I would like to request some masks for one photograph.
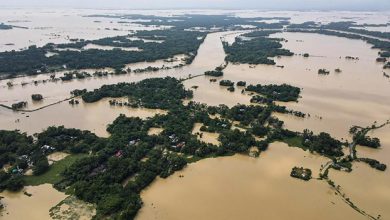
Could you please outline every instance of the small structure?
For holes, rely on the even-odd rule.
[[[290,175],[292,177],[300,179],[307,181],[311,179],[312,171],[310,169],[301,167],[294,167],[291,172]]]
[[[56,150],[55,149],[55,147],[52,147],[48,145],[45,145],[41,147],[41,150],[46,153],[47,152]]]
[[[120,158],[123,156],[123,152],[124,151],[120,150],[116,152],[115,157]]]

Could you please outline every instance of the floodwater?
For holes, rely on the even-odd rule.
[[[145,203],[137,219],[288,219],[365,219],[331,192],[326,183],[313,180],[307,183],[298,181],[288,176],[293,166],[300,165],[317,171],[325,160],[321,158],[313,158],[313,164],[299,164],[309,154],[298,149],[293,150],[281,144],[272,144],[270,148],[257,159],[243,156],[236,156],[227,158],[209,159],[192,164],[186,169],[165,180],[159,179],[141,195]],[[315,34],[283,33],[274,36],[288,39],[283,45],[297,54],[310,53],[310,57],[297,56],[276,58],[277,64],[285,67],[259,65],[252,69],[247,65],[230,65],[225,69],[223,79],[229,79],[236,82],[242,80],[255,84],[286,83],[303,88],[302,97],[297,103],[281,103],[292,109],[311,114],[310,118],[303,119],[287,115],[276,115],[284,121],[288,129],[300,131],[307,128],[316,132],[325,131],[339,138],[349,138],[348,131],[352,125],[370,126],[374,121],[383,122],[390,118],[390,81],[383,77],[382,65],[375,62],[378,51],[370,48],[371,46],[362,41]],[[386,207],[390,204],[389,171],[381,172],[374,170],[363,164],[354,164],[355,170],[350,174],[331,171],[330,175],[342,188],[357,206],[374,216],[381,215],[384,220],[390,217],[390,210]],[[216,84],[211,84],[201,77],[184,83],[189,87],[195,85],[201,86],[195,91],[195,100],[211,104],[224,103],[230,105],[238,102],[247,103],[247,95],[241,93],[237,90],[233,94],[226,92]],[[389,151],[390,143],[388,135],[390,131],[388,126],[371,134],[382,139],[382,149],[372,151],[360,146],[361,156],[376,158],[385,163],[390,165]],[[317,72],[321,67],[331,71],[329,76],[320,76]],[[346,60],[346,56],[357,56],[360,60]],[[335,73],[335,68],[340,68],[343,72]],[[184,174],[184,178],[176,177]]]
[[[136,220],[151,219],[172,220],[186,219],[190,220],[201,219],[311,219],[365,219],[341,201],[330,189],[327,183],[314,180],[307,182],[289,177],[289,173],[294,166],[301,166],[310,168],[314,171],[318,170],[319,165],[327,160],[296,148],[291,148],[282,143],[273,143],[266,152],[261,153],[258,158],[251,158],[247,156],[239,155],[228,157],[207,159],[191,164],[182,171],[177,172],[170,178],[157,180],[141,194],[144,204],[138,215]],[[179,178],[180,174],[185,177]]]
[[[111,106],[108,102],[109,99],[104,99],[95,103],[85,103],[80,100],[80,105],[70,105],[67,101],[38,111],[26,113],[18,113],[2,108],[0,109],[1,127],[3,129],[13,130],[18,129],[29,134],[39,133],[50,126],[60,126],[62,125],[68,128],[76,128],[84,130],[89,130],[99,136],[104,137],[110,136],[106,130],[107,125],[113,122],[120,114],[124,114],[130,117],[138,117],[143,118],[152,117],[158,114],[166,114],[165,110],[138,108],[133,108],[122,106]]]
[[[277,115],[285,122],[288,129],[302,131],[307,128],[317,132],[326,131],[337,137],[342,138],[348,137],[348,130],[353,125],[369,126],[375,121],[382,122],[390,118],[390,80],[384,77],[382,65],[375,61],[378,51],[370,48],[371,46],[362,41],[315,34],[291,33],[274,34],[275,37],[282,37],[288,40],[284,46],[297,54],[309,53],[311,57],[307,58],[300,56],[275,58],[276,63],[284,68],[261,65],[251,68],[247,65],[230,65],[226,68],[224,78],[237,82],[243,80],[250,84],[255,84],[259,83],[266,84],[274,83],[278,84],[285,83],[299,87],[303,89],[298,103],[279,103],[287,106],[292,109],[311,114],[310,118],[303,119],[287,115]],[[325,76],[320,75],[316,72],[322,68],[330,70],[330,74]],[[359,57],[359,60],[346,60],[345,56],[352,56]],[[337,74],[334,70],[339,67],[343,72]]]
[[[14,193],[6,191],[0,193],[0,196],[5,197],[0,201],[5,205],[5,209],[0,213],[0,218],[6,220],[15,220],[24,219],[39,220],[50,219],[49,213],[49,209],[57,204],[67,197],[66,195],[56,190],[49,184],[45,184],[43,185],[35,186],[31,186],[25,187],[24,191],[33,195],[30,197],[22,193],[23,192]]]
[[[308,182],[294,179],[289,176],[292,166],[310,167],[316,176],[321,165],[327,161],[326,159],[295,148],[290,148],[281,143],[274,143],[257,158],[239,155],[228,157],[203,160],[191,165],[167,179],[158,179],[141,194],[145,204],[136,218],[141,219],[365,219],[348,206],[323,182],[312,180]],[[276,63],[284,68],[261,65],[251,68],[247,65],[228,65],[222,78],[234,81],[245,81],[249,84],[287,83],[302,88],[302,96],[297,103],[280,103],[292,109],[308,113],[312,116],[304,119],[292,116],[276,114],[285,124],[286,128],[297,131],[307,128],[316,132],[325,131],[338,138],[349,138],[348,129],[353,125],[370,126],[374,121],[383,122],[390,118],[390,81],[383,76],[382,64],[375,62],[378,52],[362,41],[307,33],[281,33],[272,36],[288,39],[283,45],[298,55],[290,57],[275,58]],[[221,37],[230,42],[240,33],[210,33],[201,46],[193,63],[185,67],[149,73],[130,74],[72,81],[21,86],[17,85],[9,89],[5,87],[8,80],[0,81],[0,103],[8,105],[18,101],[29,101],[28,109],[34,109],[69,97],[69,92],[75,89],[95,89],[103,85],[126,81],[131,82],[153,77],[173,76],[179,78],[200,74],[223,64],[225,55],[221,43]],[[109,106],[107,99],[96,103],[71,106],[66,102],[31,113],[23,114],[0,108],[0,129],[18,129],[31,133],[38,132],[50,125],[61,125],[89,130],[101,136],[107,136],[106,127],[121,113],[130,116],[150,117],[161,112],[157,110],[137,109]],[[353,173],[330,172],[331,177],[355,204],[373,216],[382,215],[382,219],[390,219],[390,211],[388,207],[390,203],[390,171],[381,172],[371,169],[366,164],[355,163]],[[194,91],[194,101],[215,105],[224,104],[232,106],[238,103],[249,104],[250,96],[239,89],[231,93],[217,83],[210,83],[210,77],[202,76],[183,82],[187,88],[198,86]],[[364,13],[350,12],[346,13],[322,12],[265,12],[251,11],[244,13],[248,16],[292,16],[295,23],[312,20],[327,22],[338,20],[356,20],[360,23],[388,23],[388,13]],[[389,125],[369,135],[381,138],[383,148],[376,150],[358,147],[359,155],[363,157],[371,157],[390,165]],[[77,27],[69,26],[67,30],[81,38],[89,33],[90,38],[122,34],[119,30],[114,33],[104,29],[105,26],[118,25],[114,20],[103,18],[86,18],[88,24],[100,25],[99,27],[91,26],[90,32],[78,35],[69,30],[77,30]],[[48,74],[34,77],[24,77],[12,80],[17,83],[29,82],[35,79],[48,79]],[[31,94],[42,93],[46,99],[39,103],[31,103]],[[15,38],[15,48],[25,47],[31,43]],[[158,64],[146,63],[130,65],[133,70],[135,66],[169,65],[159,60]],[[317,71],[322,68],[330,69],[330,74],[326,76],[317,75]],[[56,192],[48,191],[41,195],[46,198],[53,193],[52,207],[55,203]],[[45,33],[37,33],[37,37],[31,36],[36,44]],[[359,60],[346,60],[345,56],[359,57]],[[94,35],[98,27],[105,33]],[[298,54],[309,53],[311,57],[305,58]],[[335,73],[335,68],[340,68],[343,72]],[[162,14],[168,14],[173,12],[158,11]],[[134,29],[129,23],[127,29]],[[2,39],[14,39],[10,36]],[[14,29],[21,32],[28,30]],[[28,16],[22,14],[20,19]],[[190,13],[199,13],[194,10]]]
[[[158,135],[162,132],[163,132],[164,129],[155,127],[153,127],[148,130],[148,135]]]
[[[353,172],[348,174],[340,172],[332,171],[329,175],[337,184],[341,186],[344,193],[361,208],[364,210],[369,210],[372,214],[381,215],[383,219],[388,219],[390,215],[389,205],[390,203],[390,176],[388,168],[385,172],[378,171],[372,168],[368,165],[364,163],[355,163],[353,166]],[[379,149],[372,149],[361,146],[357,148],[359,157],[364,157],[373,158],[385,163],[389,168],[390,161],[389,157],[390,153],[390,126],[369,133],[370,136],[380,138],[382,147]]]
[[[197,135],[198,139],[203,142],[213,144],[218,146],[220,143],[218,139],[219,135],[220,134],[216,133],[206,132],[200,131],[200,128],[204,125],[201,123],[195,123],[192,133],[195,134],[199,134],[201,135]]]
[[[0,9],[0,22],[24,28],[15,28],[11,30],[0,31],[0,51],[9,51],[22,49],[32,45],[42,46],[48,43],[69,43],[71,39],[80,39],[93,40],[103,38],[129,34],[134,31],[141,30],[147,30],[158,29],[155,27],[146,27],[141,25],[129,23],[118,23],[117,20],[110,18],[101,18],[86,17],[84,16],[103,13],[103,11],[97,10],[67,9],[36,9],[32,10],[26,9]]]
[[[122,75],[110,75],[106,77],[99,78],[93,77],[80,80],[75,80],[68,82],[55,82],[39,83],[38,85],[30,84],[23,86],[19,84],[22,82],[29,82],[33,81],[35,77],[23,77],[14,79],[16,85],[11,88],[0,88],[0,104],[10,105],[13,103],[21,101],[28,101],[28,105],[27,109],[34,109],[69,98],[71,91],[75,89],[81,89],[85,88],[91,90],[98,88],[105,84],[114,84],[120,82],[133,82],[152,77],[161,77],[170,76],[180,78],[186,78],[190,74],[194,75],[201,74],[222,64],[224,60],[224,54],[220,39],[225,33],[214,33],[209,35],[199,49],[198,54],[191,65],[173,69],[144,73],[134,73]],[[125,107],[111,106],[108,103],[108,99],[90,104],[80,101],[79,105],[71,106],[67,101],[38,111],[25,113],[14,112],[4,108],[0,108],[1,129],[18,129],[32,134],[41,131],[49,126],[60,125],[67,127],[71,127],[90,130],[100,136],[108,136],[106,129],[106,125],[110,123],[120,114],[124,114],[130,116],[146,118],[162,112],[162,111],[146,109],[133,109]],[[201,102],[205,92],[209,94],[220,85],[207,83],[195,91],[194,100]],[[35,102],[31,101],[31,94],[42,94],[45,98],[40,102]],[[132,68],[146,67],[150,63],[135,63]],[[240,100],[241,94],[237,93],[235,103],[231,102],[231,106],[235,104]],[[195,80],[204,79],[204,76],[185,82],[192,83],[197,83]],[[41,80],[44,77],[48,78],[48,74],[35,76]],[[224,89],[220,89],[220,96],[226,94]],[[165,61],[158,61],[159,64],[166,65]],[[2,80],[1,83],[5,85],[8,80]],[[233,100],[228,96],[224,96],[226,100]],[[175,58],[180,60],[183,56],[180,55]],[[198,82],[204,84],[204,80]],[[251,98],[248,95],[247,100]]]

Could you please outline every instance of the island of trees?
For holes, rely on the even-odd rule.
[[[267,31],[258,31],[247,34],[242,35],[245,37],[251,37],[251,39],[247,40],[237,37],[234,43],[230,46],[227,42],[223,42],[224,47],[226,54],[227,52],[226,60],[233,63],[259,64],[264,64],[275,65],[275,61],[268,57],[285,56],[291,56],[294,54],[290,51],[282,48],[281,39],[266,37],[273,32]]]
[[[8,30],[13,28],[13,26],[12,25],[8,25],[3,23],[0,23],[0,30]]]
[[[301,167],[294,167],[291,172],[290,175],[292,177],[301,179],[307,181],[311,179],[312,171],[309,169]]]

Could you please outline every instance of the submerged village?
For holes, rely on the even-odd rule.
[[[319,21],[312,13],[305,16],[259,13],[254,15],[191,13],[164,14],[100,13],[87,10],[70,14],[47,13],[57,19],[73,18],[90,27],[82,38],[53,32],[55,28],[36,27],[34,21],[0,20],[0,33],[19,34],[29,30],[50,32],[38,37],[49,36],[46,42],[20,46],[10,38],[0,46],[0,188],[0,219],[23,219],[31,214],[18,211],[24,206],[36,207],[35,219],[196,219],[213,218],[236,219],[233,212],[236,206],[251,219],[255,216],[271,219],[284,219],[283,213],[270,215],[266,210],[279,210],[278,204],[290,197],[303,201],[285,201],[286,210],[295,218],[303,214],[302,219],[390,219],[388,207],[390,195],[388,165],[390,118],[390,42],[389,21],[380,19],[374,23],[365,23],[365,18],[375,19],[376,13],[356,20],[356,14],[341,18],[329,12],[323,14],[331,21]],[[227,209],[225,214],[202,206],[202,200],[218,203],[216,210]],[[219,195],[236,190],[224,199]],[[257,211],[263,206],[267,208],[260,215]],[[101,37],[90,33],[104,32]],[[371,194],[365,201],[363,193]],[[205,215],[197,214],[197,208]]]

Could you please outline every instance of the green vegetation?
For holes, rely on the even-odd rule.
[[[56,162],[51,165],[47,172],[45,172],[41,175],[27,176],[24,177],[25,183],[25,185],[30,185],[34,186],[43,184],[48,183],[53,184],[61,180],[61,174],[70,166],[75,162],[78,160],[83,158],[87,156],[86,154],[72,154],[59,161]]]
[[[324,25],[321,26],[322,29],[328,29],[333,30],[344,31],[353,33],[357,34],[366,35],[374,37],[382,38],[386,39],[390,39],[390,33],[386,32],[374,31],[369,31],[364,29],[360,29],[354,28],[352,27],[361,27],[364,25],[358,25],[354,22],[350,22],[348,21],[346,22],[332,22],[328,24]]]
[[[237,81],[237,86],[244,87],[246,86],[246,82],[244,81],[239,81],[238,83]]]
[[[108,97],[114,98],[128,96],[129,98],[129,105],[134,106],[139,106],[156,109],[156,108],[163,109],[167,109],[180,104],[182,99],[191,98],[193,94],[191,90],[186,90],[178,79],[170,77],[164,78],[154,78],[142,80],[141,82],[135,83],[121,83],[114,85],[106,85],[91,92],[88,92],[82,95],[82,99],[86,102],[95,102],[103,98]]]
[[[342,143],[339,141],[331,137],[328,133],[322,132],[318,135],[314,135],[313,132],[310,131],[306,129],[303,133],[302,138],[303,136],[303,141],[302,145],[311,151],[317,152],[317,153],[331,157],[339,157],[344,155],[343,151],[342,150]]]
[[[65,44],[48,44],[42,47],[30,46],[27,50],[18,51],[0,52],[0,73],[10,76],[14,76],[18,74],[36,74],[48,72],[55,70],[67,68],[71,69],[100,68],[109,67],[114,68],[117,72],[121,72],[125,65],[131,63],[157,60],[170,58],[176,55],[185,54],[189,58],[185,61],[187,64],[191,63],[206,35],[205,32],[173,30],[156,30],[152,31],[140,31],[135,34],[108,38],[90,41],[81,41]],[[137,47],[140,51],[128,51],[119,49],[109,50],[103,50],[93,49],[76,51],[70,50],[58,50],[69,48],[80,49],[89,44],[93,44],[105,46],[111,46],[123,48],[132,47]],[[145,42],[141,40],[130,40],[129,37],[141,37],[147,39],[153,39],[157,36],[165,41],[161,43],[151,42]],[[75,74],[71,73],[61,78],[64,81],[73,79]],[[55,52],[57,55],[49,57],[44,56],[48,52]],[[78,74],[76,78],[84,78],[89,76],[84,74]]]
[[[312,171],[309,169],[301,167],[294,167],[291,172],[290,175],[292,177],[301,179],[307,181],[311,179]]]
[[[205,30],[220,29],[225,29],[234,30],[245,29],[241,25],[249,25],[255,28],[274,29],[281,29],[284,25],[288,24],[289,18],[285,17],[265,17],[243,18],[238,17],[229,15],[210,15],[192,14],[188,14],[177,16],[172,16],[168,17],[148,15],[148,16],[143,15],[129,14],[125,14],[121,15],[92,15],[88,17],[105,17],[123,19],[129,19],[133,20],[142,19],[142,20],[133,22],[140,24],[150,26],[173,26],[173,28],[181,30],[190,29],[200,28]],[[263,21],[274,19],[279,20],[279,22],[273,23],[268,23]]]
[[[13,29],[13,26],[12,25],[8,25],[3,23],[0,23],[0,30],[6,30]]]
[[[366,163],[372,167],[373,168],[381,171],[385,171],[387,167],[385,164],[381,163],[378,161],[374,159],[368,158],[360,158],[356,160],[359,161],[364,162]]]
[[[226,86],[230,87],[234,86],[234,82],[233,82],[229,80],[221,80],[219,83],[220,86]]]
[[[323,75],[329,75],[330,71],[329,71],[325,69],[319,69],[318,72],[318,74]]]
[[[230,62],[236,63],[257,64],[266,64],[273,65],[276,63],[271,59],[268,57],[283,56],[291,56],[294,54],[288,50],[282,48],[281,39],[272,38],[264,37],[259,37],[248,40],[243,40],[238,37],[234,43],[230,45],[226,42],[224,42],[224,47],[226,54],[227,52],[226,60]]]
[[[219,70],[214,70],[212,71],[207,71],[206,70],[205,75],[209,76],[218,77],[224,76],[222,75],[224,74],[223,71]]]
[[[11,107],[13,110],[17,110],[27,107],[27,102],[23,101],[19,102],[18,102],[11,105]]]
[[[286,102],[293,101],[297,101],[299,97],[301,90],[300,88],[285,84],[279,85],[273,85],[275,84],[268,85],[264,85],[258,84],[256,85],[250,85],[246,87],[246,90],[251,92],[255,92],[265,96],[267,98],[271,99],[275,101],[281,101]]]
[[[304,29],[308,28],[310,29],[318,27],[319,26],[315,23],[317,22],[311,21],[306,21],[308,22],[304,22],[299,24],[291,24],[286,27],[289,29]]]
[[[43,98],[44,97],[40,94],[35,94],[31,95],[32,100],[35,101],[41,101]]]
[[[279,30],[263,30],[259,31],[253,31],[245,34],[242,36],[249,38],[250,38],[267,37],[272,34],[278,33],[281,31]]]
[[[350,134],[353,134],[353,140],[355,143],[355,144],[364,146],[372,148],[378,148],[382,145],[380,145],[380,140],[377,138],[372,138],[368,136],[367,135],[369,129],[372,129],[370,128],[362,128],[358,126],[354,126],[349,130]]]
[[[303,138],[302,136],[296,136],[292,137],[287,137],[282,140],[285,143],[289,145],[287,146],[302,148],[300,149],[307,150],[307,146],[306,148],[303,144],[304,143]]]

